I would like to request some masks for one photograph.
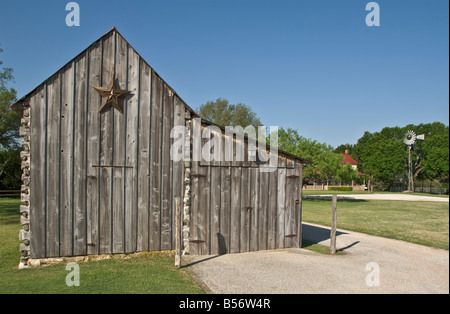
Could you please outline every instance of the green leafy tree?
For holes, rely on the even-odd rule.
[[[20,185],[20,153],[19,134],[20,118],[14,111],[9,108],[10,104],[16,100],[16,92],[13,88],[9,88],[8,85],[13,79],[13,69],[4,67],[0,69],[0,189],[17,189]],[[4,64],[0,59],[0,67]],[[0,47],[0,53],[3,51]]]
[[[417,126],[418,134],[425,134],[425,141],[418,141],[415,148],[420,154],[422,172],[419,174],[418,178],[424,180],[448,181],[449,175],[449,127],[436,121],[435,123],[422,125]]]
[[[0,190],[19,190],[21,186],[21,168],[20,149],[12,149],[8,150],[0,150]]]
[[[355,145],[349,144],[343,144],[341,145],[340,145],[334,149],[334,152],[338,154],[344,154],[348,149],[349,153],[350,154],[351,154],[353,158],[356,158],[353,151]]]
[[[341,166],[336,173],[335,180],[339,181],[345,184],[352,183],[350,182],[355,181],[359,179],[358,172],[353,169],[352,165],[348,164]]]
[[[386,189],[399,179],[403,179],[406,174],[406,170],[405,166],[408,159],[407,150],[402,140],[399,135],[403,132],[395,130],[399,134],[394,137],[391,131],[383,129],[383,131],[374,133],[366,132],[363,137],[358,140],[355,150],[357,152],[360,171],[372,176],[373,180],[378,184],[377,188],[382,189]]]
[[[320,180],[320,181],[324,182],[328,184],[330,180],[335,179],[342,167],[343,156],[335,153],[332,151],[323,151],[317,156],[316,163],[316,168],[317,174]]]
[[[220,98],[215,101],[209,101],[205,104],[201,105],[197,110],[201,118],[202,118],[223,127],[228,126],[241,126],[244,128],[250,125],[256,127],[262,125],[260,120],[255,112],[248,106],[240,103],[235,105],[236,104],[230,104],[228,100]]]
[[[359,170],[372,176],[380,189],[387,189],[392,186],[398,184],[406,186],[408,169],[408,148],[403,142],[405,134],[408,130],[412,130],[417,134],[425,134],[425,141],[419,140],[413,145],[411,153],[412,157],[413,173],[415,180],[434,180],[443,181],[448,180],[449,174],[449,127],[439,122],[432,123],[415,125],[411,124],[404,127],[387,127],[378,132],[373,133],[367,132],[359,139],[353,150],[355,159],[359,162]]]
[[[333,147],[324,143],[320,143],[315,140],[310,139],[300,136],[297,130],[289,128],[286,130],[281,127],[278,131],[278,146],[283,150],[310,161],[311,163],[304,166],[304,171],[303,176],[304,182],[313,181],[318,182],[322,182],[333,179],[340,167],[344,157],[333,152]]]
[[[9,107],[12,102],[16,100],[16,91],[12,88],[8,88],[8,83],[13,80],[13,68],[0,68],[0,145],[4,148],[10,148],[18,145],[18,132],[20,124],[20,119],[18,115],[12,110]],[[0,67],[4,64],[0,59]],[[3,51],[0,47],[0,53]]]

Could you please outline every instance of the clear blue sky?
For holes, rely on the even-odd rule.
[[[365,131],[376,132],[387,126],[401,126],[439,121],[449,125],[449,0],[390,0],[376,1],[380,7],[381,27],[368,27],[365,22],[367,0],[186,0],[130,1],[79,0],[81,27],[69,27],[65,25],[67,1],[22,1],[2,1],[0,8],[0,41],[3,52],[0,56],[5,66],[14,68],[15,82],[13,86],[21,97],[28,93],[114,26],[142,56],[177,92],[194,109],[206,102],[220,97],[229,99],[231,103],[244,103],[252,107],[265,125],[296,128],[301,135],[335,146],[346,143],[355,144]]]

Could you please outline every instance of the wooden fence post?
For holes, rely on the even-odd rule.
[[[176,245],[175,260],[175,266],[180,268],[181,264],[181,250],[182,234],[181,227],[182,229],[181,212],[180,199],[178,196],[175,200],[176,206],[176,230],[175,234],[176,238]]]
[[[330,246],[331,254],[336,254],[336,238],[337,218],[337,196],[335,193],[332,197],[332,222],[330,240]]]

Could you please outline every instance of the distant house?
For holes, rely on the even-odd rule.
[[[317,184],[315,183],[317,182],[313,181],[303,187],[306,190],[328,190],[329,185],[330,186],[341,186],[338,182],[328,181],[321,184]],[[344,167],[346,164],[350,164],[352,166],[353,170],[357,171],[358,176],[363,177],[365,176],[365,174],[361,172],[358,171],[358,162],[350,155],[348,150],[346,150],[344,154],[340,154],[344,158],[341,163]],[[361,186],[357,185],[356,186],[354,181],[352,181],[351,186],[352,186],[354,190],[364,190],[365,188],[365,178],[363,178],[363,183]],[[320,174],[320,171],[316,171],[317,174]]]
[[[348,150],[347,149],[343,155],[344,159],[344,160],[340,163],[344,165],[348,164],[352,164],[351,165],[354,170],[357,170],[358,166],[358,162],[350,155]]]
[[[358,175],[361,176],[365,176],[365,174],[361,172],[358,171],[358,162],[350,155],[348,150],[346,150],[344,154],[341,155],[345,158],[344,159],[341,163],[343,165],[350,164],[355,171],[357,171]]]
[[[365,189],[365,174],[359,171],[358,170],[358,162],[350,155],[348,150],[345,150],[345,153],[341,155],[345,158],[344,159],[341,163],[343,165],[349,164],[352,166],[353,170],[357,171],[358,176],[360,177],[364,177],[363,179],[364,181],[362,185],[361,186],[362,189]],[[351,185],[355,190],[355,184],[353,180]]]

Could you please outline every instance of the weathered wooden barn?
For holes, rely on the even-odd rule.
[[[220,254],[301,246],[301,182],[303,160],[279,150],[276,170],[269,172],[261,172],[261,162],[254,159],[250,147],[249,137],[231,139],[236,153],[241,147],[245,153],[243,160],[223,161],[195,161],[193,139],[195,129],[205,130],[211,123],[196,119],[197,115],[157,73],[144,60],[114,28],[11,107],[22,116],[21,135],[23,139],[22,165],[23,175],[20,239],[23,265],[33,259],[173,250],[175,245],[175,198],[181,198],[183,211],[183,237],[185,254]],[[171,156],[171,148],[176,139],[171,132],[175,126],[183,126],[187,130],[181,138],[189,149],[183,149],[186,160],[174,160]],[[227,140],[224,129],[217,129],[221,138]],[[269,150],[265,145],[259,145],[258,149]]]

